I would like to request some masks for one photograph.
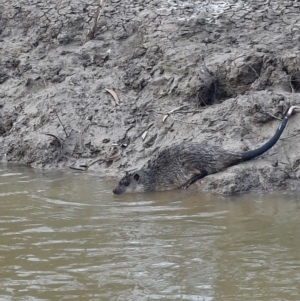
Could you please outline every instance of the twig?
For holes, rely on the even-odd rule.
[[[184,114],[193,113],[200,113],[204,110],[193,110],[189,111],[183,111],[173,112],[176,113]]]
[[[86,39],[85,43],[86,42],[95,38],[95,34],[97,29],[98,21],[98,17],[100,13],[100,6],[98,6],[97,10],[94,17],[94,22],[93,26],[88,32],[87,37],[86,35]]]
[[[97,30],[98,23],[100,18],[100,14],[101,14],[104,8],[105,2],[107,1],[103,0],[100,0],[100,3],[94,16],[94,22],[93,27],[89,30],[87,35],[86,38],[85,42],[86,42],[95,38],[95,34]],[[100,8],[101,6],[102,10],[100,12]]]
[[[204,106],[208,106],[208,105],[204,99],[202,97],[200,93],[201,92],[197,92],[197,98],[200,99],[200,104],[204,104]]]
[[[263,113],[268,115],[280,121],[282,121],[282,119],[278,117],[277,117],[274,115],[266,111],[264,112]]]
[[[249,64],[247,64],[254,72],[258,79],[260,80],[260,77],[255,69]]]
[[[86,170],[90,168],[89,167],[96,163],[100,161],[105,161],[105,158],[103,157],[99,157],[97,158],[91,162],[91,163],[87,165]]]
[[[71,169],[82,171],[86,171],[93,165],[98,162],[103,162],[114,161],[112,162],[119,160],[121,156],[121,152],[120,151],[115,155],[114,155],[107,157],[107,154],[104,158],[103,156],[97,158],[89,163],[90,164],[85,165],[81,165],[78,167],[74,167],[75,163],[74,163],[68,167]]]
[[[168,117],[173,113],[176,111],[180,110],[182,108],[188,106],[186,105],[182,105],[178,107],[173,109],[165,114],[163,118],[163,122],[165,122]]]
[[[62,122],[61,121],[61,120],[56,110],[54,108],[54,113],[55,113],[61,125],[62,126],[67,138],[68,138],[69,135],[68,134]]]

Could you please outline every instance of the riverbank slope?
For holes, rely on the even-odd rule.
[[[272,136],[289,106],[299,103],[300,79],[299,31],[300,27],[300,4],[294,1],[191,1],[175,0],[165,1],[123,0],[99,1],[41,0],[19,1],[13,0],[0,4],[0,152],[3,161],[28,164],[36,168],[72,168],[98,172],[102,175],[122,177],[125,171],[140,167],[159,149],[182,140],[208,141],[234,151],[243,151],[255,148]],[[199,189],[226,194],[254,190],[291,189],[299,187],[300,168],[300,115],[294,115],[279,142],[269,151],[258,159],[232,167],[224,172],[207,177]]]

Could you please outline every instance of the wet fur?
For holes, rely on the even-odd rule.
[[[241,162],[241,154],[227,151],[219,147],[201,143],[193,142],[185,142],[169,147],[160,152],[146,163],[140,170],[134,173],[126,174],[114,191],[115,194],[121,194],[126,192],[147,191],[158,191],[169,190],[177,188],[186,188],[198,179],[207,175],[221,171],[230,166]]]

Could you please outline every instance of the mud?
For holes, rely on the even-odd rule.
[[[272,136],[285,112],[291,104],[299,104],[300,80],[299,30],[300,26],[300,3],[293,1],[193,1],[171,0],[167,1],[123,0],[99,1],[42,0],[19,1],[0,1],[0,154],[3,161],[28,164],[36,168],[58,169],[70,167],[89,172],[121,177],[125,171],[141,167],[152,154],[167,145],[183,141],[208,141],[234,151],[244,151],[258,146]],[[198,189],[227,194],[254,190],[299,189],[300,165],[300,115],[294,115],[279,142],[269,151],[260,158],[228,169],[224,172],[206,177]],[[119,105],[115,100],[105,89],[113,90],[119,98]],[[98,21],[95,27],[95,16],[98,11]]]

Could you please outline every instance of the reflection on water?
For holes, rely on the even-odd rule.
[[[300,282],[300,196],[295,193],[273,193],[265,195],[254,194],[235,197],[226,197],[201,194],[191,191],[176,191],[161,193],[114,196],[111,191],[116,181],[98,179],[96,175],[75,173],[70,171],[61,172],[37,171],[28,168],[11,166],[0,166],[0,300],[198,300],[244,301],[249,300],[299,300]]]

